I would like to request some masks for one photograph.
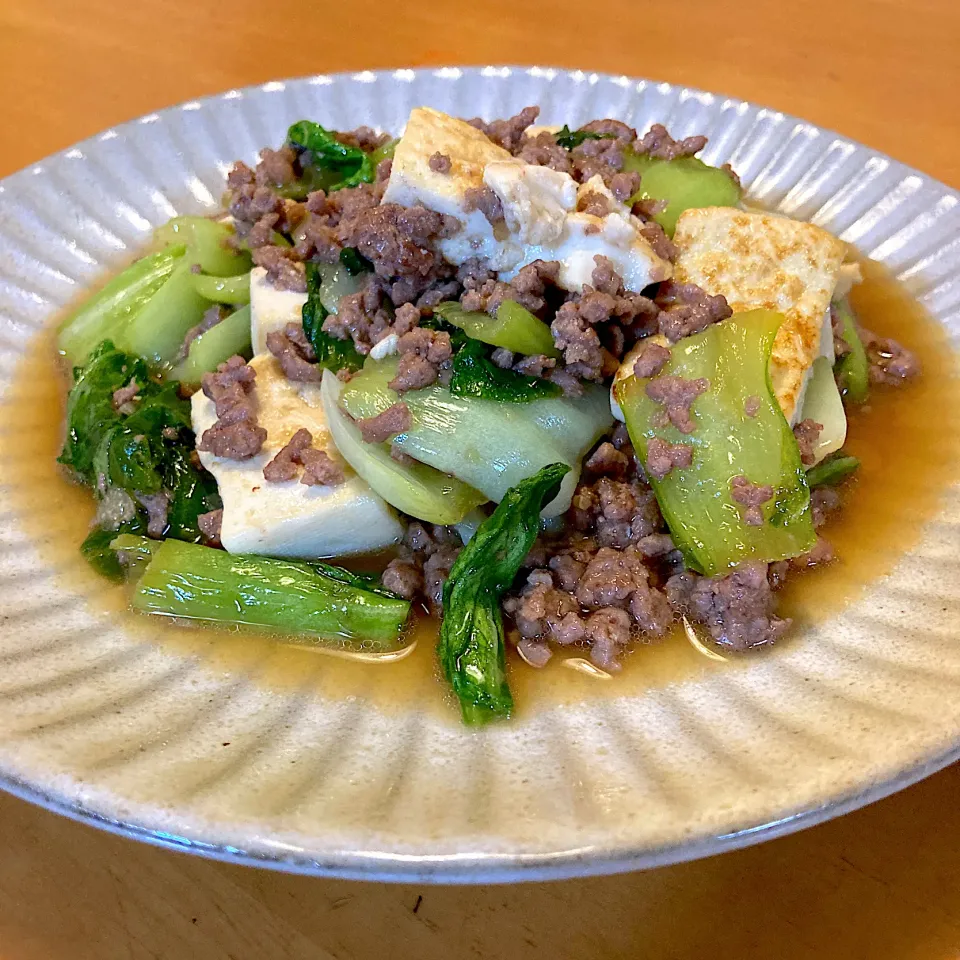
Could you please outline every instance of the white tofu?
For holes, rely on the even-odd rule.
[[[297,479],[273,484],[264,479],[263,468],[301,427],[310,430],[316,448],[326,450],[331,457],[340,459],[326,426],[318,384],[298,384],[286,379],[272,355],[256,357],[250,364],[257,370],[254,393],[260,425],[268,432],[262,453],[246,461],[228,460],[200,451],[201,461],[216,479],[223,502],[222,543],[229,552],[309,559],[365,553],[392,545],[400,540],[404,531],[394,511],[346,465],[346,482],[335,486],[306,486]],[[194,432],[199,436],[217,420],[213,403],[200,392],[192,396],[192,419]]]
[[[399,351],[399,336],[395,333],[391,333],[372,346],[369,353],[370,358],[375,361],[379,361],[389,356],[396,355]]]
[[[464,225],[457,234],[440,242],[440,252],[450,263],[459,264],[471,258],[481,258],[495,270],[515,262],[520,253],[516,245],[506,245],[495,237],[493,227],[480,210],[467,210],[466,191],[483,186],[483,172],[487,164],[498,161],[514,162],[509,152],[494,144],[480,131],[465,122],[428,107],[411,110],[404,133],[397,146],[383,202],[411,206],[419,203],[431,210],[457,218]],[[430,169],[429,159],[438,152],[450,158],[451,168],[447,174]]]
[[[417,203],[460,220],[463,229],[438,244],[442,256],[456,266],[474,257],[509,280],[519,268],[538,259],[560,261],[559,286],[577,292],[591,279],[596,254],[610,257],[628,289],[636,292],[671,275],[671,265],[657,256],[640,231],[641,223],[616,201],[617,210],[603,218],[576,212],[578,193],[584,191],[570,175],[546,167],[522,163],[470,125],[428,107],[413,110],[396,152],[384,201],[409,206]],[[494,191],[503,206],[504,222],[496,230],[479,210],[468,210],[467,191],[484,186]],[[428,163],[436,151],[448,156],[452,164],[449,173],[434,172]],[[608,194],[599,177],[589,187]]]
[[[723,294],[734,313],[763,308],[780,311],[785,318],[775,340],[771,360],[771,377],[775,393],[788,421],[795,422],[808,372],[820,351],[824,319],[841,274],[841,268],[847,248],[843,242],[817,226],[776,215],[720,207],[686,210],[679,218],[674,239],[679,251],[675,263],[675,280],[697,284],[710,294]]]
[[[283,329],[289,321],[300,323],[302,319],[302,308],[307,299],[306,294],[294,291],[280,290],[274,287],[267,278],[267,271],[260,267],[253,267],[250,276],[251,340],[255,356],[267,353],[266,337],[269,332]]]

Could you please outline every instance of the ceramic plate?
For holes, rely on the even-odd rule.
[[[30,503],[31,478],[41,469],[18,440],[44,419],[5,427],[0,539],[0,776],[6,789],[62,813],[132,836],[229,860],[301,872],[375,878],[447,881],[511,880],[610,872],[701,856],[798,828],[857,807],[927,775],[957,757],[960,738],[960,497],[949,488],[908,554],[845,609],[770,656],[753,658],[745,668],[702,672],[645,690],[541,704],[510,723],[472,732],[416,701],[388,709],[359,694],[339,698],[313,683],[273,683],[261,662],[227,665],[213,655],[164,643],[162,625],[131,633],[122,614],[106,614],[90,582],[73,576],[79,560],[52,561],[41,540],[55,537],[60,503]],[[0,390],[4,402],[22,401],[10,384],[32,337],[87,286],[143,246],[153,227],[175,214],[214,208],[233,159],[254,160],[259,147],[281,143],[288,123],[306,116],[344,130],[364,122],[397,132],[411,107],[427,103],[459,116],[505,116],[532,102],[542,104],[541,122],[574,123],[611,115],[642,129],[660,120],[676,135],[708,134],[707,163],[732,162],[754,200],[832,230],[893,270],[956,342],[960,336],[960,216],[956,192],[882,155],[808,123],[744,102],[665,83],[541,68],[488,67],[320,76],[238,90],[152,114],[95,137],[0,182]],[[50,517],[45,538],[24,517],[30,509]]]

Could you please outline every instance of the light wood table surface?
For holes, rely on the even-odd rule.
[[[935,960],[960,957],[960,768],[954,768],[866,810],[792,837],[704,861],[634,875],[520,887],[444,888],[377,885],[293,877],[203,861],[103,834],[0,795],[0,960],[262,960],[522,958],[670,958]],[[178,101],[276,77],[376,67],[536,62],[677,81],[762,102],[843,132],[960,187],[957,98],[960,91],[960,2],[956,0],[751,0],[738,4],[704,0],[521,3],[513,0],[474,3],[280,0],[5,0],[0,6],[0,177],[105,127]]]

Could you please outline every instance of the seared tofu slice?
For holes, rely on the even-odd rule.
[[[279,483],[265,481],[263,468],[301,427],[310,431],[316,448],[326,450],[332,458],[340,459],[329,433],[320,398],[320,384],[297,383],[287,380],[273,356],[256,356],[250,365],[256,369],[255,394],[259,424],[268,432],[262,453],[246,461],[228,460],[200,451],[201,460],[217,481],[223,502],[222,543],[229,552],[309,559],[365,553],[396,544],[404,532],[394,510],[345,464],[346,482],[333,486],[306,486],[297,479]],[[192,396],[192,427],[198,436],[216,421],[214,405],[201,391]]]
[[[628,289],[635,291],[671,275],[671,265],[657,256],[640,230],[642,225],[625,206],[609,196],[614,211],[604,217],[576,212],[578,200],[587,185],[580,186],[569,174],[519,161],[467,123],[430,108],[414,108],[395,154],[384,202],[408,206],[416,204],[456,218],[463,226],[453,235],[438,244],[444,258],[457,266],[474,257],[507,280],[521,267],[538,259],[560,262],[559,286],[577,292],[590,280],[596,255],[605,255],[614,262]],[[493,225],[474,205],[479,190],[498,200],[504,217]],[[430,160],[437,152],[448,158],[451,166],[445,173],[433,169]],[[589,188],[609,195],[600,178]]]
[[[808,374],[821,349],[821,334],[832,296],[836,289],[847,245],[820,227],[773,214],[718,207],[686,210],[679,218],[674,239],[679,251],[673,273],[676,281],[697,284],[711,295],[722,294],[735,313],[764,307],[784,313],[785,320],[775,340],[771,362],[771,375],[774,391],[789,422],[794,422]]]

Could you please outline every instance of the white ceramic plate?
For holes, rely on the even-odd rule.
[[[225,859],[302,872],[435,881],[509,880],[608,872],[695,857],[783,833],[857,807],[918,779],[953,760],[960,750],[960,502],[954,489],[911,553],[856,604],[777,654],[735,671],[710,673],[645,693],[543,708],[510,724],[469,732],[412,703],[398,714],[359,700],[326,699],[306,687],[275,690],[253,671],[225,671],[214,662],[126,632],[39,555],[13,508],[0,507],[0,770],[5,788],[60,812],[128,835]],[[676,135],[708,134],[705,161],[733,164],[755,200],[827,227],[894,270],[956,341],[960,336],[960,217],[956,192],[863,146],[770,109],[669,84],[554,69],[490,67],[327,76],[273,83],[178,106],[110,130],[0,182],[0,390],[5,398],[25,342],[87,285],[145,244],[151,229],[172,215],[214,207],[230,163],[281,141],[290,121],[309,116],[341,130],[367,123],[398,131],[411,107],[427,103],[461,116],[504,116],[537,102],[547,123],[616,116],[639,128],[660,120]],[[9,463],[11,484],[29,484],[31,464]]]

